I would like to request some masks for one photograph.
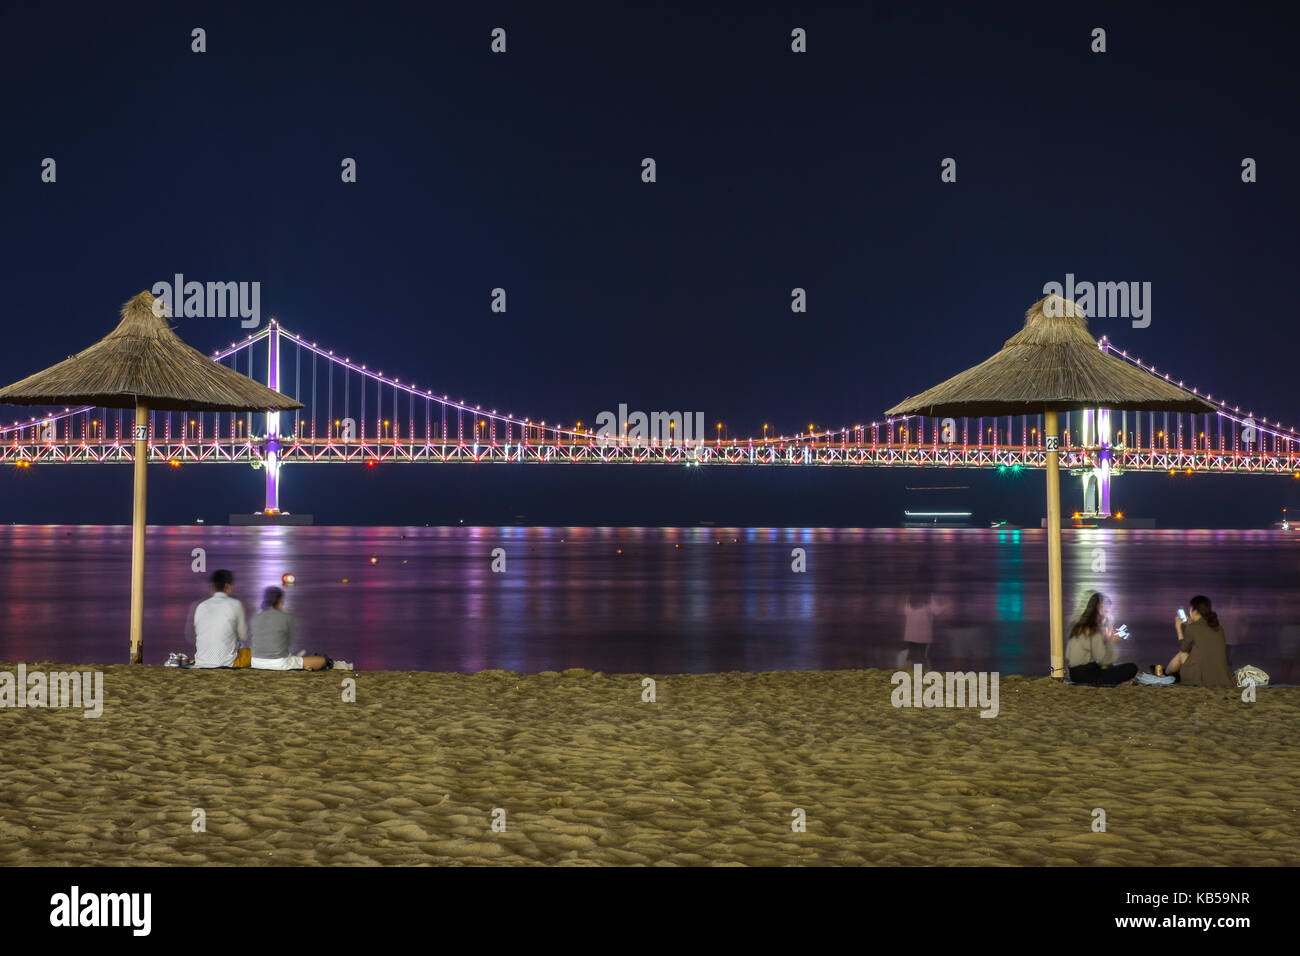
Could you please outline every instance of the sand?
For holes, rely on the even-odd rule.
[[[0,864],[327,864],[1162,865],[1189,864],[1294,865],[1300,862],[1300,688],[1272,688],[1245,704],[1237,691],[1188,688],[1073,688],[1042,679],[1002,678],[999,716],[987,720],[972,709],[895,709],[887,671],[857,671],[657,676],[657,702],[642,702],[642,675],[358,672],[291,673],[203,672],[126,665],[104,668],[104,715],[86,720],[78,710],[0,708]],[[356,677],[357,701],[342,701],[342,679]],[[1106,811],[1106,832],[1093,832],[1094,807]],[[791,830],[796,807],[806,813],[806,833]],[[505,810],[505,832],[491,830],[494,809]],[[206,829],[194,832],[195,809],[204,810]],[[28,663],[28,669],[65,670],[66,665]]]

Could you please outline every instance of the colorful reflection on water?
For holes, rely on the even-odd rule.
[[[655,673],[894,667],[902,645],[904,601],[939,597],[930,655],[932,666],[1042,675],[1047,673],[1046,541],[1040,530],[512,527],[256,528],[181,526],[148,529],[146,661],[159,664],[172,650],[191,650],[183,636],[187,610],[207,593],[206,574],[193,571],[201,548],[207,571],[229,567],[250,613],[258,608],[263,587],[295,574],[286,604],[303,621],[307,645],[371,669],[543,671],[579,667],[608,672]],[[1300,578],[1300,553],[1293,535],[1275,531],[1067,531],[1063,547],[1068,621],[1094,587],[1113,597],[1116,623],[1126,623],[1133,637],[1120,645],[1121,657],[1147,667],[1173,654],[1175,610],[1197,592],[1213,598],[1232,645],[1233,664],[1256,663],[1280,681],[1294,681],[1300,629],[1292,607]],[[0,622],[0,659],[117,663],[126,660],[131,529],[117,526],[12,526],[0,528],[0,596],[7,611]],[[494,573],[492,551],[503,548],[506,571]],[[806,572],[793,571],[796,547],[806,554]]]

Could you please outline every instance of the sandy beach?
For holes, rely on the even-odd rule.
[[[655,675],[657,701],[643,702],[642,675],[387,672],[321,673],[200,672],[125,665],[103,668],[104,712],[95,720],[74,709],[0,708],[0,864],[119,864],[1028,865],[1300,864],[1300,688],[1265,689],[1249,704],[1234,689],[1062,687],[1046,679],[1002,678],[998,717],[981,719],[978,709],[893,707],[889,671],[854,671]],[[342,701],[346,677],[356,678],[356,702]],[[69,665],[28,662],[27,670],[68,671]],[[1106,832],[1093,832],[1094,807],[1106,811]],[[796,807],[806,813],[806,833],[791,830]],[[505,832],[491,829],[495,809],[505,810]],[[203,810],[204,832],[194,832],[195,810]]]

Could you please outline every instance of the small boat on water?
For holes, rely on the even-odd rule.
[[[969,486],[906,486],[909,507],[903,511],[903,527],[971,527],[973,512],[963,509],[965,496],[961,492],[969,492]]]
[[[971,527],[972,512],[966,511],[916,511],[904,510],[903,527]]]

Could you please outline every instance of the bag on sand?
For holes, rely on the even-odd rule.
[[[251,666],[251,648],[239,648],[236,657],[232,666],[235,668],[247,668]]]
[[[1236,671],[1235,678],[1238,687],[1245,687],[1248,683],[1252,683],[1258,687],[1269,686],[1269,675],[1261,669],[1253,665],[1247,665]]]

